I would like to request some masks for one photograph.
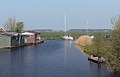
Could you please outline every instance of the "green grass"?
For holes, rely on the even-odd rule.
[[[42,39],[59,39],[66,34],[63,32],[41,32],[41,35]],[[80,37],[81,35],[85,35],[87,33],[83,32],[67,32],[66,35],[69,35],[76,39]],[[103,36],[105,35],[109,35],[109,33],[103,32],[101,32]],[[89,32],[88,35],[93,35],[97,32]]]
[[[51,39],[51,38],[55,39],[60,38],[65,35],[65,34],[64,32],[42,32],[41,35],[42,39]],[[67,32],[66,35],[69,35],[75,38],[77,38],[82,35],[83,35],[83,33],[77,32],[69,32],[68,34]]]
[[[90,55],[91,53],[92,55],[92,50],[90,46],[89,45],[85,45],[87,46],[84,46],[84,51],[85,53]]]

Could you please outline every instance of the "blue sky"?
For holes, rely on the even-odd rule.
[[[88,18],[88,28],[95,28],[99,29],[104,28],[111,28],[112,26],[110,22],[110,20],[111,18],[119,15],[120,13],[120,0],[0,0],[0,26],[3,26],[7,20],[9,18],[7,17],[15,16],[17,22],[18,21],[23,21],[25,24],[25,29],[55,29],[60,30],[64,29],[64,15],[66,11],[67,17],[67,29],[82,29],[87,28],[86,25],[86,21]]]

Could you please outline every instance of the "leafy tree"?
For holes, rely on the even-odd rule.
[[[24,23],[22,22],[17,22],[16,25],[16,29],[15,27],[16,32],[21,32],[22,31],[24,27]]]
[[[111,50],[110,48],[107,54],[106,53],[108,60],[108,61],[107,65],[111,68],[116,71],[120,71],[120,17],[118,18],[112,18],[112,21],[111,21],[114,27],[113,26],[112,35],[111,48]]]
[[[94,37],[92,45],[88,45],[84,47],[85,54],[86,53],[90,55],[93,55],[98,57],[101,58],[101,55],[102,57],[105,50],[105,43],[103,39],[103,37],[100,32],[96,32],[98,33],[95,33],[95,39]]]
[[[104,41],[102,36],[100,32],[99,32],[95,34],[95,39],[94,37],[93,44],[91,46],[92,50],[92,54],[101,58],[101,56],[104,54],[102,54],[104,51]]]

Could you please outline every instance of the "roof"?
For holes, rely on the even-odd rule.
[[[4,28],[2,26],[0,29],[0,32],[6,32]]]
[[[24,35],[34,35],[36,33],[27,32],[25,32],[20,34]]]
[[[20,33],[12,32],[5,32],[1,33],[1,35],[12,36],[18,36],[19,34]]]
[[[19,36],[17,35],[23,36],[27,36],[25,35],[20,34],[22,33],[12,32],[4,32],[0,33],[0,35],[11,36],[9,37],[15,36]]]
[[[29,31],[25,31],[27,32],[36,34],[40,34],[40,32],[34,31],[33,31],[27,30]]]

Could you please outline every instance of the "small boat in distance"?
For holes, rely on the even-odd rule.
[[[62,39],[67,40],[74,40],[74,38],[68,35],[66,35],[66,12],[64,18],[65,30],[65,36],[62,37]]]
[[[74,38],[70,36],[63,36],[62,38],[65,40],[74,40]]]

